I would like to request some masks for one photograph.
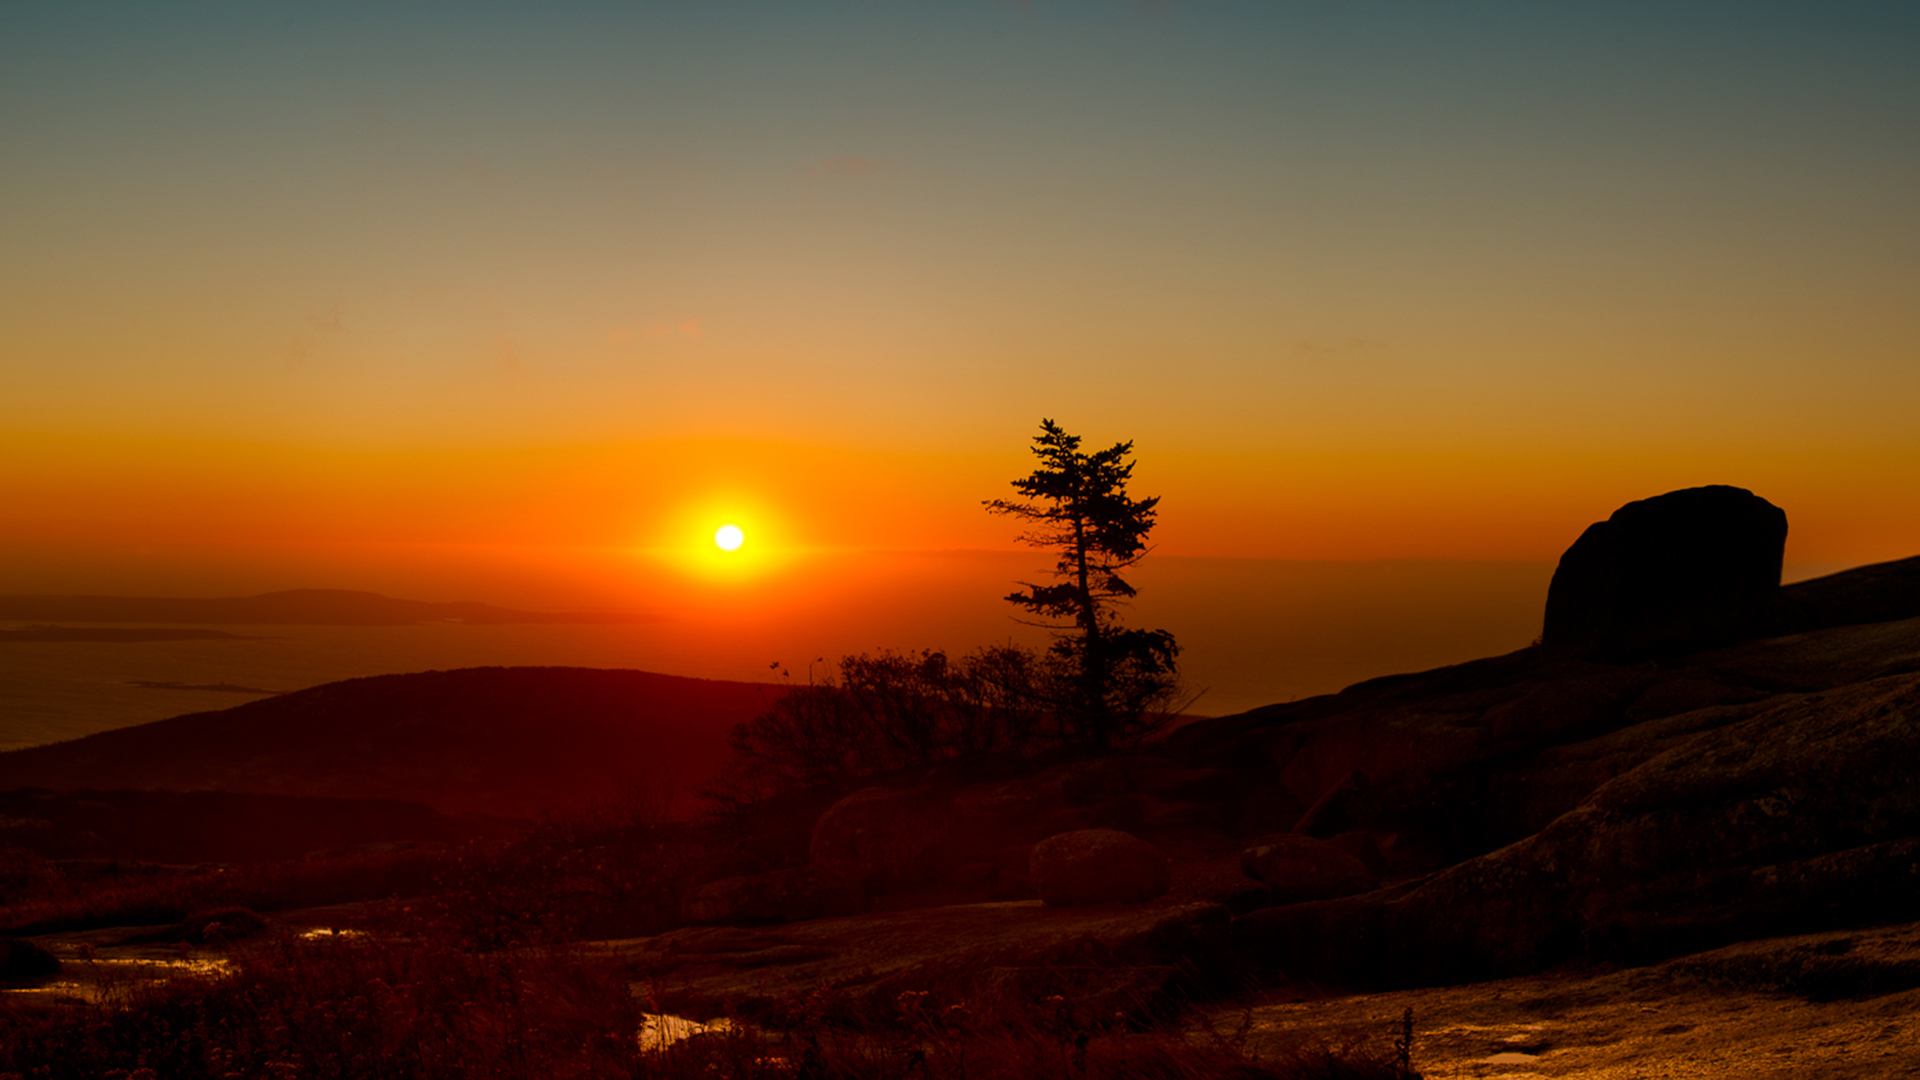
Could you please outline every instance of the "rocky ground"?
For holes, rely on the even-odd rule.
[[[1381,992],[1350,992],[1302,981],[1214,994],[1173,1020],[1191,1041],[1240,1047],[1257,1059],[1285,1059],[1308,1047],[1349,1043],[1387,1047],[1404,1012],[1414,1020],[1413,1065],[1430,1080],[1477,1077],[1637,1080],[1738,1077],[1760,1080],[1920,1077],[1920,922],[1893,926],[1759,940],[1634,968],[1570,968],[1500,980]],[[901,992],[965,993],[984,1006],[995,995],[1061,994],[1085,1021],[1132,1009],[1136,1023],[1166,1016],[1222,956],[1226,915],[1218,906],[1172,903],[1055,909],[1032,901],[961,905],[750,928],[696,928],[588,947],[627,961],[640,998],[696,1019],[757,1014],[822,987],[834,987],[846,1003],[884,1013]],[[60,979],[11,991],[20,995],[101,1001],[144,981],[217,973],[226,966],[225,949],[138,939],[140,930],[120,928],[36,938],[66,963]],[[322,933],[354,913],[320,908],[275,919],[295,932]]]
[[[1741,1077],[1745,1080],[1869,1080],[1920,1075],[1920,965],[1920,923],[1896,927],[1751,942],[1641,968],[1606,971],[1561,971],[1472,984],[1365,994],[1326,995],[1307,985],[1266,992],[1255,1000],[1201,1010],[1188,1024],[1190,1038],[1240,1043],[1257,1056],[1273,1056],[1318,1039],[1361,1038],[1384,1042],[1407,1009],[1414,1016],[1413,1064],[1429,1080],[1474,1077],[1652,1080]]]
[[[818,988],[831,988],[847,1007],[874,1016],[889,1016],[901,993],[929,992],[944,1005],[1006,996],[1030,1002],[1059,994],[1089,1022],[1123,1012],[1139,1022],[1174,1014],[1195,989],[1219,973],[1226,947],[1229,911],[1217,904],[1109,904],[1057,909],[1037,900],[943,906],[759,927],[703,927],[599,945],[628,961],[640,996],[702,1020],[729,1011],[755,1017]]]

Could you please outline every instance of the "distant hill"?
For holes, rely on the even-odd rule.
[[[0,643],[16,642],[29,643],[98,643],[121,644],[168,641],[224,640],[248,640],[243,636],[210,629],[167,627],[158,628],[102,627],[66,627],[43,625],[34,625],[18,629],[0,630]]]
[[[777,686],[675,677],[638,671],[552,667],[492,667],[351,679],[216,711],[192,714],[0,755],[0,788],[202,790],[420,802],[446,813],[470,812],[523,818],[621,792],[635,784],[678,786],[677,811],[693,808],[686,789],[711,775],[722,762],[729,729],[761,712],[781,690]]]
[[[370,592],[350,590],[300,589],[244,597],[186,598],[47,595],[0,595],[0,621],[58,621],[104,623],[164,623],[198,625],[334,625],[377,626],[448,622],[476,624],[552,624],[651,622],[652,616],[629,612],[530,612],[473,602],[428,602],[397,599]]]

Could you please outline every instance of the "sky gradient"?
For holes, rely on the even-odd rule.
[[[1138,493],[1162,495],[1161,554],[1266,559],[1553,560],[1584,526],[1628,500],[1705,482],[1745,485],[1788,510],[1790,564],[1829,568],[1920,553],[1920,8],[1902,4],[896,3],[8,5],[0,13],[0,590],[150,592],[366,584],[450,549],[564,569],[581,549],[692,560],[720,520],[741,518],[753,551],[1006,549],[1012,532],[978,508],[1031,466],[1024,447],[1044,415],[1097,444],[1136,440]],[[598,568],[570,591],[625,599],[642,587]]]

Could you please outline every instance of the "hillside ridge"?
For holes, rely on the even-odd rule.
[[[730,728],[760,713],[781,688],[629,670],[568,667],[482,667],[349,679],[219,710],[194,713],[0,755],[0,788],[168,789],[417,801],[444,812],[527,818],[640,786],[678,789],[668,797],[678,812],[691,809],[688,788],[720,766]]]

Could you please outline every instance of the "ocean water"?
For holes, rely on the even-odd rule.
[[[654,621],[611,625],[224,626],[240,639],[127,643],[0,642],[0,749],[12,749],[254,700],[259,694],[182,687],[235,686],[282,692],[359,676],[488,665],[562,665],[633,668],[694,677],[803,682],[841,654],[885,648],[964,650],[997,641],[1045,642],[1045,632],[1013,621],[1001,598],[1016,577],[1031,576],[1033,557],[968,555],[891,565],[816,595],[756,609],[751,603],[663,609]],[[1528,562],[1400,562],[1324,563],[1167,557],[1143,564],[1134,580],[1141,592],[1126,621],[1173,630],[1182,645],[1183,681],[1198,698],[1191,712],[1219,715],[1331,691],[1373,676],[1428,668],[1522,648],[1537,636],[1551,564]]]

